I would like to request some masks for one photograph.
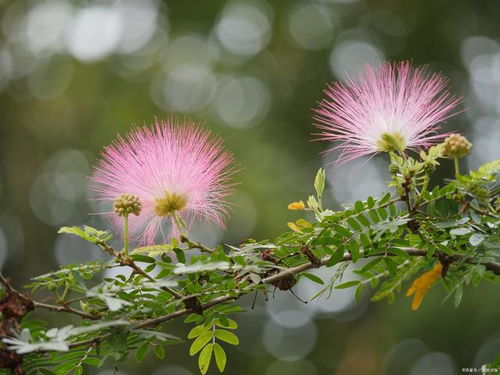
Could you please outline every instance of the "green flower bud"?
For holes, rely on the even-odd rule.
[[[139,215],[142,208],[142,206],[138,197],[130,194],[122,194],[116,198],[114,202],[114,212],[119,216],[125,216],[130,214]]]
[[[471,150],[472,145],[466,138],[461,135],[457,134],[452,134],[445,139],[443,144],[444,146],[444,153],[443,151],[444,156],[450,159],[454,159],[456,157],[461,158],[469,154]]]
[[[399,172],[399,167],[397,165],[393,164],[392,163],[389,167],[389,171],[391,174],[395,174]]]

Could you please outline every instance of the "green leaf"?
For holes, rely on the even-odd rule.
[[[358,217],[357,215],[357,219],[363,226],[367,227],[371,227],[369,226],[371,225],[369,220],[363,215],[359,215]]]
[[[391,197],[391,193],[386,193],[378,202],[379,205],[382,205],[390,200]]]
[[[486,237],[482,234],[474,233],[469,239],[469,243],[473,246],[477,246],[482,243],[485,238]]]
[[[384,257],[384,261],[390,274],[394,276],[397,272],[397,266],[395,262],[390,258],[388,257]]]
[[[378,214],[382,220],[384,220],[388,218],[388,215],[386,210],[384,209],[386,208],[379,208],[377,211]]]
[[[149,346],[149,342],[146,341],[138,348],[135,355],[135,359],[137,363],[140,363],[145,357],[147,353]]]
[[[135,261],[149,263],[154,263],[156,262],[154,258],[145,255],[135,254],[130,256],[135,260]]]
[[[378,257],[371,260],[363,266],[363,267],[360,271],[361,273],[365,273],[366,272],[372,268],[382,260],[382,257]]]
[[[190,314],[184,319],[184,323],[190,323],[197,322],[203,318],[203,317],[197,314]]]
[[[392,217],[396,216],[398,211],[396,205],[394,204],[390,204],[389,207],[389,213],[391,217]]]
[[[348,238],[351,236],[351,232],[347,229],[340,225],[336,224],[332,224],[332,226],[333,230],[343,236]]]
[[[326,267],[331,267],[338,263],[343,259],[344,253],[344,249],[342,248],[338,248],[329,259],[326,263]]]
[[[192,356],[199,352],[213,337],[213,331],[211,330],[202,334],[195,339],[191,345],[189,352],[190,356]]]
[[[236,329],[239,327],[238,326],[237,322],[231,319],[224,316],[220,316],[219,318],[215,320],[215,324],[220,327],[228,329]]]
[[[224,303],[226,304],[222,304],[214,306],[214,310],[219,312],[226,313],[232,313],[245,311],[240,306],[233,303]]]
[[[355,296],[355,300],[358,301],[359,301],[360,298],[364,289],[364,284],[359,284],[357,288],[356,287]]]
[[[325,185],[326,176],[325,175],[325,170],[322,168],[320,168],[317,173],[315,179],[314,186],[317,193],[318,197],[321,197],[324,191]]]
[[[351,217],[347,219],[347,223],[355,230],[357,231],[361,231],[361,227],[360,224],[353,218]]]
[[[379,215],[378,217],[377,211],[373,210],[370,210],[368,214],[369,214],[370,217],[374,223],[378,223],[380,220]]]
[[[103,361],[99,358],[93,357],[89,357],[84,360],[84,364],[86,364],[90,366],[99,367],[100,367]]]
[[[364,203],[360,201],[356,201],[354,205],[355,210],[358,212],[364,211],[365,207]]]
[[[468,228],[456,228],[451,230],[450,229],[450,234],[459,236],[462,235],[466,235],[472,232],[472,229]]]
[[[306,272],[302,272],[300,275],[305,277],[314,282],[318,284],[324,285],[324,281],[319,277],[313,274]]]
[[[394,254],[394,255],[403,257],[406,259],[410,257],[408,253],[405,251],[401,249],[394,247],[389,248],[389,253]]]
[[[500,159],[496,159],[496,160],[491,161],[484,164],[479,167],[478,170],[470,172],[471,177],[472,177],[479,180],[494,180],[495,175],[499,173],[500,173]]]
[[[85,232],[80,228],[75,226],[71,227],[64,226],[60,228],[57,233],[60,234],[72,234],[83,238],[84,237],[86,236]]]
[[[209,368],[210,363],[213,351],[213,344],[208,344],[201,352],[198,359],[198,364],[200,371],[202,374],[206,374]]]
[[[375,201],[373,197],[371,196],[369,196],[367,200],[367,204],[368,208],[372,209],[375,205]]]
[[[230,324],[227,317],[224,315],[220,315],[215,321],[215,325],[222,326],[220,327],[225,327],[229,325]]]
[[[360,281],[358,280],[351,280],[353,281],[344,282],[346,283],[339,284],[335,286],[335,289],[344,289],[349,288],[356,285],[360,284]]]
[[[182,249],[174,248],[174,251],[176,255],[178,262],[183,263],[185,264],[186,262],[185,254],[183,250]]]
[[[365,233],[361,233],[360,236],[360,240],[362,245],[365,250],[365,254],[366,252],[366,250],[371,247],[371,242],[369,238]]]
[[[199,336],[204,333],[209,332],[209,328],[204,325],[200,325],[192,328],[188,334],[188,339],[192,339]]]
[[[153,351],[156,357],[161,360],[165,358],[165,356],[166,356],[164,347],[160,345],[156,345],[155,347],[154,345]]]
[[[223,372],[225,368],[227,360],[227,357],[225,352],[223,348],[217,343],[215,343],[213,349],[217,366],[220,372]]]
[[[173,246],[169,244],[164,244],[160,245],[156,245],[146,246],[136,248],[130,253],[131,255],[140,254],[145,254],[151,257],[152,257],[163,254],[174,251],[173,250]]]
[[[356,240],[351,240],[349,246],[349,250],[351,254],[352,258],[352,260],[355,264],[360,257],[360,253],[359,246]]]
[[[229,331],[225,330],[216,330],[215,333],[215,337],[220,340],[233,345],[237,345],[239,344],[239,340],[237,336],[233,333]]]
[[[83,226],[83,229],[76,226],[70,227],[65,227],[59,228],[58,234],[72,234],[77,236],[87,241],[91,242],[95,244],[99,242],[107,242],[112,238],[112,234],[108,231],[101,231],[89,226]]]

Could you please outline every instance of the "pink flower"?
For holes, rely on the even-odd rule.
[[[420,68],[412,68],[410,62],[391,63],[386,61],[376,68],[368,65],[356,82],[349,78],[344,82],[335,82],[325,90],[327,98],[321,101],[314,117],[321,132],[317,135],[320,140],[340,142],[328,151],[340,150],[340,156],[336,164],[346,162],[361,156],[384,151],[411,149],[430,146],[448,135],[435,133],[441,128],[437,124],[456,114],[451,112],[461,100],[449,94],[446,88],[448,80],[441,75],[429,73],[426,67]]]
[[[232,155],[223,149],[222,141],[194,123],[189,122],[176,126],[172,124],[172,119],[164,122],[157,121],[154,127],[145,127],[134,129],[124,138],[118,136],[114,143],[104,149],[102,157],[91,178],[92,186],[98,198],[110,204],[122,194],[129,194],[139,198],[142,208],[138,216],[129,215],[129,231],[131,238],[136,238],[141,244],[152,244],[159,232],[164,238],[178,235],[175,224],[175,216],[179,215],[185,222],[190,223],[196,218],[200,218],[217,223],[222,226],[227,213],[224,199],[231,191],[230,177],[236,171],[231,165],[234,159]],[[120,229],[123,219],[113,213],[109,212],[114,224]],[[170,229],[164,227],[167,223],[171,224]]]

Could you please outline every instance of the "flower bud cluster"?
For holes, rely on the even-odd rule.
[[[128,194],[122,194],[116,198],[114,202],[114,212],[119,216],[125,216],[131,214],[138,216],[140,214],[142,207],[141,203],[138,197],[134,195]]]
[[[445,139],[444,144],[444,155],[448,158],[452,159],[456,157],[461,158],[469,154],[473,145],[464,137],[458,134],[452,134]]]

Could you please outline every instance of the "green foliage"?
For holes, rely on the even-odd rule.
[[[193,356],[200,352],[198,363],[200,371],[203,375],[207,372],[211,362],[212,354],[214,355],[216,364],[220,372],[224,371],[227,360],[226,354],[223,348],[216,340],[218,340],[233,345],[238,345],[239,341],[236,335],[228,330],[238,328],[237,323],[233,320],[218,312],[217,317],[213,316],[203,324],[195,326],[188,334],[188,339],[194,339],[189,350],[189,354]]]
[[[59,229],[58,234],[72,234],[77,236],[89,242],[96,244],[103,242],[106,242],[112,239],[112,234],[108,231],[101,231],[89,226],[84,226],[81,228],[73,226],[74,227],[63,227]]]
[[[151,257],[152,257],[168,253],[174,251],[174,246],[170,244],[163,244],[161,245],[154,245],[135,248],[131,253],[131,255],[140,254],[145,254]]]
[[[2,340],[8,349],[23,355],[27,374],[84,374],[86,366],[100,366],[109,358],[120,360],[131,355],[140,363],[150,354],[162,360],[169,356],[164,346],[184,342],[167,333],[169,320],[184,317],[184,323],[195,325],[187,335],[190,356],[197,356],[200,372],[205,375],[212,364],[222,373],[227,363],[226,345],[239,345],[239,340],[234,331],[239,325],[228,316],[243,311],[236,301],[242,296],[276,290],[288,291],[304,279],[322,286],[322,290],[310,298],[335,297],[335,290],[354,288],[356,300],[369,294],[373,301],[387,300],[390,304],[412,281],[414,290],[420,288],[416,309],[432,283],[437,282],[447,291],[446,299],[458,307],[464,297],[464,285],[478,285],[485,280],[498,282],[500,273],[500,242],[497,175],[500,170],[500,160],[488,163],[443,185],[429,188],[430,174],[441,161],[442,148],[437,146],[419,154],[419,160],[391,153],[391,182],[394,192],[344,205],[340,210],[325,209],[322,202],[326,179],[324,169],[319,169],[314,182],[315,196],[310,195],[304,208],[315,214],[291,223],[292,230],[282,234],[273,241],[247,240],[240,245],[210,248],[184,237],[169,243],[136,248],[129,255],[115,250],[108,244],[112,234],[89,227],[64,227],[58,232],[77,236],[94,244],[111,256],[113,260],[63,266],[57,271],[36,277],[28,286],[33,293],[42,290],[53,295],[54,305],[39,304],[34,307],[80,316],[81,325],[49,329],[46,323],[29,317],[22,320],[19,335]],[[102,271],[119,266],[131,267],[131,276],[102,277]],[[331,272],[325,280],[308,270],[322,266]],[[344,281],[344,272],[351,267],[357,277]],[[442,269],[441,274],[432,271],[437,265]]]

